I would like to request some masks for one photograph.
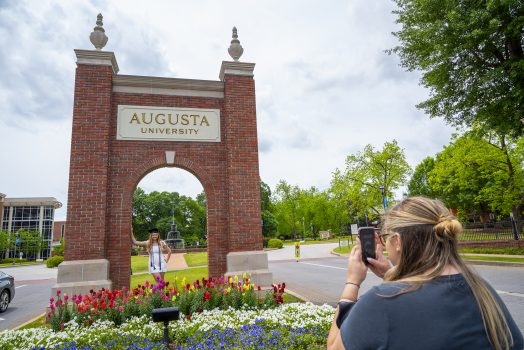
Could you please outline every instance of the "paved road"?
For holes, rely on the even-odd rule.
[[[276,283],[286,282],[287,288],[306,299],[319,304],[327,303],[333,305],[338,301],[345,279],[347,257],[337,257],[325,252],[330,248],[317,245],[301,246],[301,256],[311,257],[300,259],[300,263],[292,259],[293,254],[292,247],[286,247],[279,251],[272,251],[268,252],[270,270]],[[501,296],[521,330],[524,331],[524,277],[524,268],[518,267],[484,266],[477,265],[473,266],[481,276],[491,283]],[[370,272],[362,286],[360,291],[365,292],[375,285],[381,283],[380,279]],[[331,249],[338,244],[330,244]]]
[[[9,268],[1,268],[2,271],[15,277],[15,297],[5,312],[0,315],[0,330],[11,329],[43,313],[45,309],[49,304],[50,289],[56,282],[57,269],[49,269],[44,265],[29,265]]]

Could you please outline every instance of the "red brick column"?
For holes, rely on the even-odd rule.
[[[258,151],[256,112],[255,84],[252,75],[254,64],[235,62],[223,62],[223,79],[225,83],[224,92],[225,124],[225,137],[227,158],[229,214],[229,252],[262,250],[262,233],[261,220]]]
[[[78,60],[75,79],[75,88],[69,180],[69,190],[67,214],[68,230],[65,253],[65,260],[75,260],[102,259],[106,257],[105,249],[106,229],[106,210],[107,206],[106,195],[108,180],[108,170],[112,85],[114,66],[103,63],[105,57],[114,57],[113,53],[80,50],[76,50]],[[96,60],[89,57],[96,54]]]

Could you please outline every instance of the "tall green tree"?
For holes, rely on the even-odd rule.
[[[282,179],[277,185],[275,189],[275,211],[276,213],[275,217],[278,223],[278,233],[287,237],[297,237],[298,233],[297,227],[298,223],[298,198],[300,190],[298,186],[289,184]]]
[[[264,182],[260,180],[260,188],[261,208],[262,232],[264,237],[275,237],[277,230],[277,221],[273,213],[274,209],[274,206],[272,202],[271,188]]]
[[[441,152],[437,154],[434,168],[430,173],[429,180],[430,186],[448,206],[459,208],[466,212],[478,211],[483,212],[489,211],[503,215],[508,215],[511,211],[521,228],[521,214],[524,203],[524,172],[522,166],[524,159],[524,145],[523,138],[517,139],[498,138],[496,133],[488,134],[481,134],[473,132],[469,132],[457,138]]]
[[[140,188],[137,188],[134,193],[133,204],[133,229],[136,237],[140,240],[145,240],[148,236],[148,230],[152,227],[158,227],[164,239],[170,230],[173,219],[173,208],[174,210],[174,219],[178,229],[186,243],[192,243],[198,241],[203,240],[206,234],[206,208],[200,204],[205,201],[205,196],[197,196],[197,201],[189,197],[180,195],[176,192],[159,192],[155,191],[147,194]]]
[[[430,197],[436,197],[437,194],[432,187],[429,181],[429,176],[435,165],[435,159],[431,156],[424,159],[421,163],[417,165],[408,184],[408,195],[413,196],[420,195]]]
[[[400,56],[402,66],[410,71],[422,71],[421,83],[430,90],[430,97],[417,106],[433,117],[443,117],[449,124],[481,127],[485,130],[494,131],[500,135],[519,136],[524,135],[524,124],[520,121],[524,116],[524,2],[520,0],[490,0],[472,1],[450,0],[394,0],[398,7],[395,12],[398,17],[396,22],[403,27],[394,34],[401,43],[390,51]]]
[[[346,168],[344,173],[337,169],[333,174],[330,191],[346,204],[346,215],[350,217],[355,215],[360,216],[366,216],[370,213],[377,217],[382,211],[382,187],[385,195],[389,199],[393,199],[393,192],[405,183],[411,171],[410,167],[405,158],[404,150],[400,148],[396,140],[384,143],[382,150],[376,150],[370,145],[366,145],[363,151],[350,155],[346,159]]]

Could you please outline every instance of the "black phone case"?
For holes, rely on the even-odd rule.
[[[367,257],[375,259],[375,233],[374,228],[370,227],[363,227],[359,229],[358,233],[361,245],[363,263],[368,264]]]

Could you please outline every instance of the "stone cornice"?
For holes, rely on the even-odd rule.
[[[140,93],[158,94],[169,95],[192,96],[212,97],[223,98],[224,92],[224,83],[220,81],[199,80],[187,79],[143,76],[121,75],[115,75],[113,78],[113,92]]]
[[[111,66],[114,74],[118,74],[119,69],[114,52],[104,51],[88,50],[74,49],[77,59],[77,64],[98,65],[104,65]]]
[[[53,197],[32,197],[28,198],[4,198],[4,206],[8,207],[9,206],[52,206],[56,209],[62,207],[62,203],[57,200]]]
[[[224,75],[236,75],[247,76],[254,77],[254,71],[255,63],[240,62],[232,61],[223,61],[221,67],[219,77],[220,81],[224,81]]]

